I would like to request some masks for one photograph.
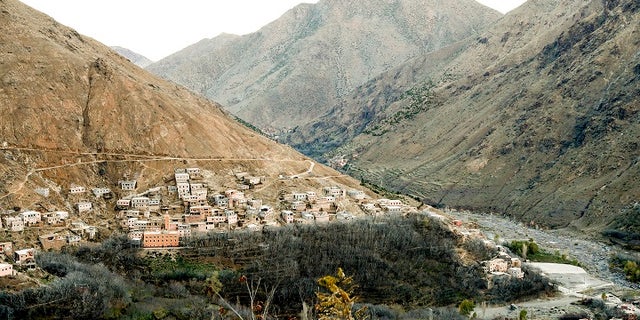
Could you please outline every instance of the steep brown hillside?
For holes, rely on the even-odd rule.
[[[372,77],[415,56],[432,51],[476,33],[500,17],[498,13],[471,0],[442,1],[430,0],[378,0],[366,2],[335,0],[322,0],[315,4],[302,4],[291,10],[280,18],[256,32],[242,37],[225,35],[209,40],[204,40],[148,67],[150,71],[172,80],[221,103],[233,113],[261,128],[279,130],[300,125],[321,114],[356,87]]]
[[[118,180],[138,178],[143,184],[140,189],[171,176],[173,168],[194,165],[228,176],[234,169],[277,178],[279,174],[290,175],[306,171],[312,162],[290,148],[277,144],[234,121],[217,105],[183,88],[160,79],[139,68],[107,47],[64,26],[15,0],[0,0],[0,84],[0,173],[3,179],[0,189],[0,207],[7,208],[18,206],[34,208],[36,203],[51,207],[70,206],[63,197],[73,182],[88,187],[115,186]],[[316,176],[340,176],[334,171],[319,165],[312,169]],[[50,187],[52,195],[46,199],[34,193],[37,187]],[[341,177],[325,182],[352,184],[353,180]]]
[[[640,129],[640,57],[638,53],[640,8],[637,1],[580,1],[530,1],[498,22],[495,27],[459,46],[455,57],[441,63],[435,53],[378,77],[335,109],[334,113],[365,119],[356,138],[335,144],[342,146],[326,156],[345,156],[352,161],[346,166],[350,171],[378,184],[412,194],[434,204],[464,207],[503,213],[542,225],[605,228],[612,227],[638,230],[640,223],[637,218],[640,183],[638,164]],[[323,142],[322,133],[313,137],[319,146]],[[325,137],[337,131],[324,132]],[[340,128],[351,128],[344,123]]]

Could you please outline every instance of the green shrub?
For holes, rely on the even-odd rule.
[[[465,316],[469,316],[473,311],[475,307],[475,303],[471,300],[465,299],[459,304],[458,309],[460,314]]]

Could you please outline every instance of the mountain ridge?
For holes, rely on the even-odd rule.
[[[254,33],[226,41],[224,47],[220,46],[221,39],[205,40],[149,66],[148,70],[186,86],[197,92],[221,102],[228,110],[258,127],[278,131],[298,125],[317,115],[365,80],[419,53],[430,51],[475,32],[500,16],[497,12],[472,1],[439,2],[435,1],[377,1],[366,6],[348,1],[323,1],[313,4],[304,4],[291,9],[280,18]]]
[[[354,138],[334,144],[339,147],[322,150],[322,145],[335,140],[322,138],[337,136],[351,125],[348,120],[338,121],[328,117],[316,123],[337,123],[339,128],[324,132],[324,127],[316,127],[315,141],[319,149],[310,148],[307,153],[319,150],[328,159],[338,156],[347,159],[346,171],[383,186],[413,195],[433,205],[450,206],[508,214],[524,221],[548,226],[603,229],[616,228],[639,230],[637,222],[632,217],[637,197],[637,169],[638,107],[638,56],[627,43],[638,44],[638,28],[626,22],[637,20],[638,6],[632,1],[529,1],[500,20],[498,25],[464,44],[457,57],[441,66],[434,65],[427,57],[398,68],[399,73],[386,73],[362,88],[336,110],[367,121],[359,125],[362,131],[351,133]],[[433,79],[436,84],[425,90],[431,98],[416,104],[420,107],[412,113],[407,113],[414,100],[408,93],[421,88],[420,84]],[[389,97],[387,103],[374,109],[361,107]],[[298,135],[298,147],[308,141]],[[436,70],[427,76],[422,70]],[[366,88],[374,88],[368,95]]]

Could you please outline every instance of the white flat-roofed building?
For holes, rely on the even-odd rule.
[[[294,222],[294,214],[292,211],[284,210],[281,213],[281,217],[284,222],[288,224],[289,224]]]
[[[307,200],[307,195],[306,193],[302,193],[294,192],[296,193],[292,193],[292,197],[293,201],[303,201]]]
[[[363,203],[361,206],[362,210],[363,210],[370,213],[374,212],[376,208],[375,204],[371,203]]]
[[[129,230],[136,230],[141,231],[148,230],[150,222],[147,220],[140,220],[136,218],[130,218],[128,222],[129,226]]]
[[[389,214],[398,214],[402,212],[402,207],[400,206],[389,205],[384,207],[385,212]]]
[[[307,203],[303,201],[293,201],[290,206],[292,210],[300,212],[305,210],[307,206]]]
[[[82,186],[74,185],[72,184],[69,191],[70,194],[80,194],[86,192],[86,188]]]
[[[308,212],[302,212],[301,214],[301,218],[306,221],[313,221],[315,218],[313,214]]]
[[[339,220],[350,220],[354,219],[354,216],[351,214],[347,212],[340,212],[336,214],[336,219]]]
[[[24,249],[15,251],[14,254],[14,260],[16,264],[17,265],[31,267],[29,266],[34,266],[35,268],[35,249],[33,248],[27,248],[29,249]]]
[[[521,268],[517,267],[514,267],[507,269],[507,274],[511,275],[512,277],[520,279],[524,278],[524,273]]]
[[[62,223],[62,219],[54,212],[48,212],[42,214],[42,220],[46,223],[50,225],[56,225]]]
[[[362,200],[366,198],[366,194],[363,192],[365,191],[352,189],[346,192],[352,198],[356,200]]]
[[[327,187],[323,188],[324,194],[327,196],[332,196],[337,198],[344,197],[345,193],[346,192],[342,189],[336,186],[331,186],[333,187]]]
[[[93,188],[92,191],[95,197],[100,197],[106,194],[112,193],[110,192],[112,191],[108,188]]]
[[[182,237],[187,237],[191,236],[191,229],[189,225],[187,224],[178,224],[178,229],[179,235],[182,239]]]
[[[132,191],[136,189],[137,181],[133,180],[128,180],[130,181],[119,181],[120,186],[122,190],[128,191]]]
[[[19,217],[5,217],[4,219],[5,223],[4,224],[7,229],[11,231],[16,232],[23,231],[24,229],[24,224],[23,220]]]
[[[212,223],[217,224],[222,223],[226,221],[226,216],[224,215],[214,215],[212,216],[207,216],[206,218],[206,222],[208,223]]]
[[[13,270],[13,265],[5,263],[0,263],[0,277],[9,276],[13,275],[14,271]]]
[[[199,190],[206,190],[206,187],[201,183],[190,183],[190,188],[191,192],[193,192]]]
[[[225,213],[226,218],[226,222],[231,225],[233,224],[237,224],[238,220],[238,216],[236,212],[232,210],[226,210]]]
[[[161,204],[161,200],[159,199],[150,199],[149,202],[148,206],[148,210],[155,212],[156,212],[160,211]]]
[[[25,225],[30,225],[37,224],[41,222],[41,213],[36,211],[26,211],[21,213],[20,212],[20,217]]]
[[[82,201],[84,202],[78,202],[76,206],[77,206],[78,212],[86,212],[91,210],[92,208],[92,203],[87,201]]]
[[[131,207],[135,209],[147,210],[149,206],[149,201],[151,200],[147,197],[135,197],[131,199]]]
[[[310,201],[315,201],[317,198],[317,193],[313,191],[308,191],[306,192],[307,198],[307,200]]]
[[[71,245],[77,245],[81,240],[82,239],[81,236],[73,234],[68,234],[66,237],[67,243]]]
[[[195,214],[204,215],[208,215],[212,214],[213,210],[213,207],[208,205],[204,205],[206,206],[191,206],[189,209],[189,214],[193,215]]]
[[[53,212],[62,220],[65,220],[69,218],[69,213],[66,211],[57,211]]]
[[[188,182],[177,182],[176,184],[178,196],[181,200],[184,196],[190,195],[190,186]]]
[[[193,178],[199,177],[201,175],[201,171],[200,168],[194,167],[190,168],[186,168],[186,172],[191,176],[192,175],[195,177]]]
[[[175,179],[176,185],[177,183],[188,182],[190,178],[190,177],[188,173],[184,172],[185,173],[175,173],[174,177]]]
[[[116,207],[119,209],[125,209],[129,208],[131,204],[131,200],[129,199],[120,199],[116,201]]]
[[[323,202],[332,203],[336,201],[336,197],[334,196],[324,196],[322,197],[318,198],[319,202]]]
[[[197,198],[199,200],[206,200],[207,198],[208,193],[207,189],[198,189],[200,190],[191,191],[191,194]]]

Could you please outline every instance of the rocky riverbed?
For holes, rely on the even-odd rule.
[[[518,318],[520,310],[526,310],[530,319],[558,319],[561,315],[572,314],[583,314],[591,317],[592,313],[578,302],[585,297],[592,297],[597,299],[601,293],[609,291],[620,292],[636,291],[640,289],[640,285],[628,282],[622,274],[613,272],[609,269],[609,258],[617,253],[637,254],[598,240],[588,235],[566,230],[543,230],[532,228],[521,223],[499,215],[485,214],[478,214],[462,211],[446,211],[447,214],[466,223],[470,223],[480,230],[490,239],[508,242],[512,240],[532,239],[544,249],[553,252],[558,252],[578,261],[595,281],[586,281],[578,288],[564,288],[558,296],[527,301],[523,301],[507,306],[489,306],[476,308],[479,319],[491,319]],[[602,283],[612,283],[609,286]]]
[[[618,253],[625,253],[631,255],[638,255],[638,253],[630,252],[616,246],[600,241],[591,239],[586,235],[571,231],[561,229],[553,230],[543,230],[527,226],[522,223],[494,214],[479,214],[462,211],[446,211],[450,215],[466,222],[476,223],[478,228],[484,232],[488,238],[506,241],[528,239],[532,239],[544,249],[553,252],[558,252],[572,258],[576,258],[589,274],[601,280],[610,282],[622,288],[640,290],[640,285],[628,282],[622,274],[612,272],[609,268],[609,258]]]

